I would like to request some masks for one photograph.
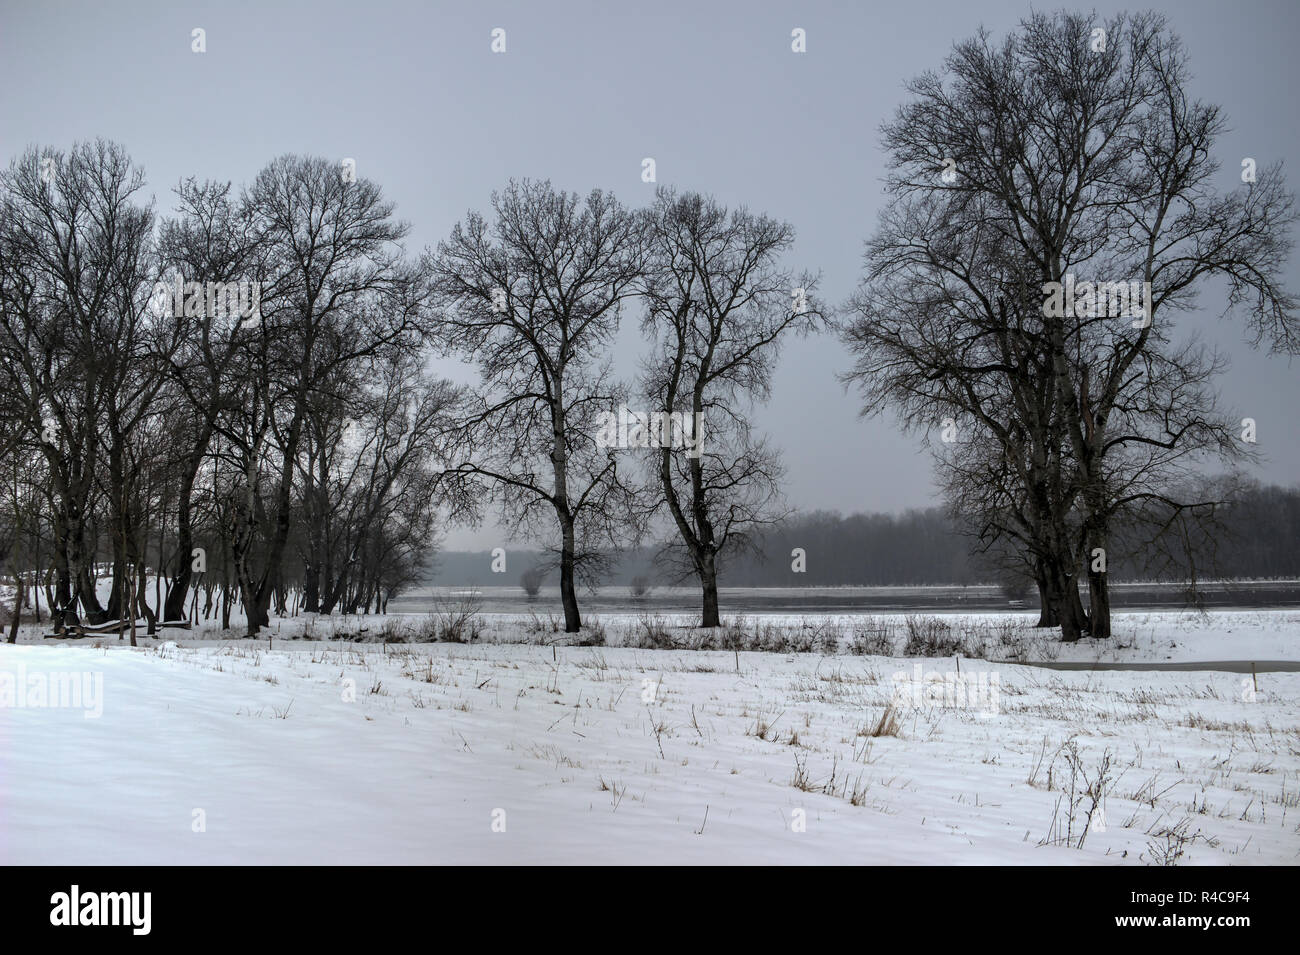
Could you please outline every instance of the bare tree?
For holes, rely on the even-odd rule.
[[[649,306],[644,326],[653,341],[641,381],[655,421],[662,425],[654,437],[653,506],[668,509],[684,564],[702,586],[702,627],[719,627],[718,561],[726,551],[744,546],[754,530],[784,518],[780,489],[782,470],[777,453],[754,432],[753,419],[757,402],[767,399],[781,340],[787,335],[807,333],[820,325],[824,316],[814,296],[816,278],[783,270],[778,261],[795,240],[791,225],[741,209],[730,212],[710,197],[661,189],[649,214],[651,262],[642,291]]]
[[[883,130],[894,171],[888,186],[892,198],[868,281],[896,283],[878,269],[895,235],[900,253],[912,256],[917,281],[934,287],[933,307],[948,309],[954,286],[982,312],[974,331],[947,323],[951,368],[933,361],[927,395],[938,394],[944,374],[954,376],[949,390],[966,392],[958,407],[974,412],[991,377],[1000,378],[1012,396],[1025,380],[1041,395],[1044,374],[1050,382],[1050,424],[1034,424],[1015,400],[990,418],[1046,429],[1066,470],[1049,503],[1057,519],[1077,508],[1080,533],[1078,557],[1107,551],[1111,522],[1131,504],[1169,493],[1190,455],[1241,454],[1224,439],[1224,416],[1206,403],[1217,363],[1172,340],[1172,315],[1194,307],[1196,290],[1212,275],[1228,284],[1228,310],[1243,313],[1251,338],[1288,352],[1296,346],[1295,303],[1279,278],[1289,247],[1292,201],[1277,168],[1264,169],[1258,181],[1225,196],[1215,191],[1213,143],[1223,124],[1218,109],[1187,98],[1186,57],[1180,43],[1155,15],[1117,16],[1097,26],[1086,16],[1034,14],[1000,45],[983,34],[957,45],[941,73],[927,73],[909,85],[912,98]],[[970,338],[997,337],[997,299],[1011,302],[1008,319],[1034,363],[1020,370],[1003,355],[995,367],[967,359]],[[1061,622],[1065,639],[1088,627],[1096,636],[1110,633],[1106,574],[1089,566],[1090,620]],[[1139,288],[1138,308],[1117,308],[1121,288]],[[1076,562],[1062,578],[1068,591],[1080,569]],[[1036,485],[1027,481],[1020,489],[1032,498]]]
[[[127,449],[161,385],[166,357],[178,340],[177,328],[150,315],[147,306],[156,271],[152,249],[152,211],[135,200],[145,180],[120,145],[99,141],[75,145],[68,153],[31,149],[13,163],[0,182],[4,205],[0,235],[0,294],[4,304],[1,348],[7,379],[18,395],[30,430],[45,455],[55,496],[56,627],[61,627],[77,602],[95,622],[107,616],[95,592],[96,507],[102,505],[110,520],[114,583],[108,614],[119,614],[129,568],[139,562],[132,525],[137,519],[124,510],[136,476],[126,466]]]
[[[303,606],[308,612],[331,613],[341,602],[348,613],[375,595],[387,550],[378,545],[386,537],[391,548],[402,529],[429,531],[432,517],[442,500],[439,469],[444,453],[439,440],[448,433],[459,394],[448,382],[429,377],[422,370],[423,355],[389,347],[365,362],[366,372],[354,390],[336,392],[332,401],[319,400],[310,413],[299,465],[299,498],[302,511]],[[432,533],[425,533],[419,550],[425,560],[432,556]]]
[[[466,480],[483,481],[495,494],[510,529],[522,534],[540,535],[549,522],[555,536],[566,633],[582,628],[575,586],[580,574],[592,575],[603,549],[625,532],[632,508],[613,451],[597,446],[598,414],[616,405],[621,394],[604,354],[618,329],[622,303],[633,295],[644,260],[641,220],[609,194],[594,189],[586,198],[556,190],[549,183],[524,180],[492,195],[493,223],[472,212],[429,257],[444,314],[438,333],[445,349],[477,363],[482,381],[463,423],[464,449],[453,470]]]
[[[257,330],[245,325],[243,317],[210,310],[206,306],[193,316],[182,316],[187,331],[172,361],[170,380],[180,400],[172,421],[176,495],[176,533],[175,554],[162,616],[164,620],[182,620],[193,574],[194,559],[193,514],[196,482],[223,411],[228,410],[241,392],[240,376],[249,366],[238,359],[239,350],[254,341]],[[175,187],[179,215],[164,223],[160,235],[165,276],[173,282],[226,283],[257,280],[261,275],[250,207],[233,199],[230,183],[198,182],[190,179]]]
[[[939,477],[951,503],[968,521],[982,550],[1008,540],[1018,547],[1039,586],[1043,625],[1060,626],[1066,639],[1076,639],[1087,626],[1078,592],[1078,533],[1072,513],[1077,493],[1065,443],[1049,343],[1042,329],[1040,293],[1021,260],[988,222],[993,216],[991,203],[981,197],[917,190],[900,193],[888,206],[868,247],[865,280],[850,304],[857,317],[846,326],[845,337],[856,363],[846,378],[859,388],[869,414],[891,407],[938,451]]]
[[[231,554],[252,636],[265,624],[292,527],[293,488],[297,464],[313,403],[333,390],[350,385],[363,360],[384,346],[400,342],[416,348],[426,324],[428,288],[420,269],[403,260],[399,243],[409,228],[393,218],[393,208],[373,181],[344,175],[338,166],[324,159],[284,156],[267,165],[243,198],[253,222],[252,237],[260,252],[260,332],[242,354],[248,363],[237,408],[218,425],[241,469],[241,493],[232,499]]]

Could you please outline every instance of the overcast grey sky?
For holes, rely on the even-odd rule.
[[[641,160],[655,158],[659,183],[712,192],[727,204],[745,204],[794,223],[799,237],[790,265],[823,271],[826,298],[842,302],[856,285],[862,248],[882,199],[878,128],[900,102],[904,80],[939,64],[953,43],[983,26],[1003,34],[1032,8],[1022,0],[916,0],[907,3],[611,2],[423,3],[419,2],[11,3],[0,5],[0,158],[6,163],[28,144],[60,146],[99,135],[117,140],[145,167],[161,212],[170,209],[170,187],[185,176],[248,182],[266,162],[285,151],[356,159],[358,174],[377,180],[412,226],[411,252],[437,242],[469,208],[485,208],[490,192],[511,177],[549,178],[567,189],[607,188],[633,206],[649,200],[655,187],[641,181]],[[863,421],[835,377],[849,363],[837,340],[828,336],[787,345],[762,426],[786,454],[789,500],[801,508],[890,511],[936,503],[927,453],[888,419]],[[1200,1],[1094,5],[1100,15],[1124,9],[1161,9],[1187,44],[1195,77],[1190,92],[1224,107],[1231,129],[1218,143],[1224,190],[1238,185],[1241,158],[1288,162],[1293,189],[1300,188],[1297,47],[1300,3]],[[1221,387],[1224,403],[1256,419],[1266,460],[1259,477],[1286,484],[1300,480],[1300,367],[1244,347],[1238,326],[1217,323],[1218,301],[1207,295],[1202,318],[1187,319],[1233,357]],[[492,533],[453,533],[451,546],[494,546]],[[629,368],[640,342],[631,322],[620,345]],[[807,53],[793,54],[789,34],[798,26],[807,32]],[[491,53],[491,30],[506,30],[506,54]],[[191,52],[192,29],[206,30],[206,53]],[[1300,289],[1300,261],[1290,268],[1292,290]]]

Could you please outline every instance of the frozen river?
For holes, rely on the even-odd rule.
[[[926,586],[922,587],[720,588],[720,603],[723,614],[792,613],[917,613],[1020,612],[1037,609],[1037,596],[1032,593],[1021,603],[1010,602],[996,586]],[[474,601],[483,613],[562,613],[558,588],[544,588],[536,598],[529,598],[519,586],[422,588],[392,599],[389,612],[414,613],[434,611],[452,603]],[[594,593],[580,589],[579,602],[583,612],[681,613],[699,610],[700,594],[696,588],[661,587],[638,599],[625,587],[602,587]],[[1202,583],[1202,605],[1207,609],[1283,609],[1300,607],[1300,580]],[[1116,584],[1112,586],[1112,606],[1118,610],[1177,610],[1188,606],[1182,585]]]

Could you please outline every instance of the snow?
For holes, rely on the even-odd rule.
[[[27,682],[62,672],[102,677],[101,716],[82,706],[0,705],[0,864],[686,863],[1149,864],[1182,850],[1178,864],[1296,864],[1300,848],[1300,673],[1066,671],[965,659],[542,646],[514,619],[485,619],[487,643],[405,645],[287,640],[302,619],[282,622],[273,645],[187,633],[132,650],[114,637],[33,645],[35,629],[17,646],[0,646],[0,678],[24,670]],[[1300,613],[1255,611],[1205,615],[1120,614],[1113,645],[1069,647],[1060,658],[1295,659]],[[1095,816],[1080,849],[1075,846],[1091,800],[1079,799],[1067,848],[1071,739],[1088,781],[1110,756],[1102,831]],[[968,706],[910,683],[918,665],[925,677],[955,672],[996,692]],[[897,695],[898,735],[868,735]],[[333,619],[313,627],[355,631],[359,621]],[[612,642],[631,622],[604,617]]]

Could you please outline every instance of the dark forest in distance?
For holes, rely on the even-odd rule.
[[[769,530],[759,539],[756,553],[739,554],[723,567],[720,582],[729,587],[965,585],[1000,583],[1015,591],[1015,576],[986,555],[972,554],[970,541],[941,507],[897,514],[852,514],[818,511],[802,513]],[[1199,578],[1288,579],[1300,577],[1300,488],[1259,485],[1246,489],[1221,522],[1224,532],[1212,551],[1203,545],[1196,561]],[[447,551],[436,556],[425,582],[435,586],[517,586],[522,572],[543,562],[544,555],[534,550],[508,548],[505,573],[492,572],[492,552]],[[600,583],[627,587],[640,577],[654,587],[674,584],[670,574],[655,567],[651,550],[633,551],[614,563]],[[1114,582],[1146,580],[1185,581],[1185,568],[1159,563],[1156,556],[1132,560],[1116,558],[1111,568]],[[797,546],[806,550],[806,572],[792,573],[790,552]]]

